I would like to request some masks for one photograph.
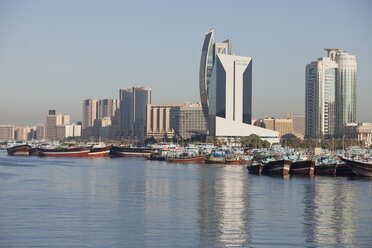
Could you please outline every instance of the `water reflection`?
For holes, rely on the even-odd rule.
[[[240,247],[251,242],[250,225],[252,212],[250,211],[249,194],[250,186],[246,176],[245,172],[242,168],[230,166],[215,168],[206,165],[200,168],[200,176],[199,197],[199,216],[200,218],[198,222],[200,230],[201,243],[200,246],[205,247],[215,244],[217,246],[227,247],[234,246]]]
[[[356,229],[355,224],[358,218],[358,210],[356,206],[355,191],[355,185],[345,180],[327,179],[322,178],[313,183],[305,184],[304,197],[303,201],[304,207],[304,233],[306,238],[306,242],[315,243],[332,246],[349,246],[355,244]]]

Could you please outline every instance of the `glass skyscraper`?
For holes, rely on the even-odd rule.
[[[203,113],[207,121],[208,118],[209,106],[208,94],[208,90],[212,74],[212,70],[214,65],[215,59],[217,54],[232,54],[232,49],[231,40],[227,40],[219,43],[213,43],[214,31],[212,28],[211,30],[207,32],[203,44],[201,57],[200,68],[199,80],[200,94]]]

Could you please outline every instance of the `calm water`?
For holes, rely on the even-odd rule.
[[[121,158],[109,159],[14,157],[8,157],[4,151],[0,151],[0,247],[266,247],[372,247],[372,180],[328,177],[303,178],[295,177],[286,179],[264,176],[249,175],[245,167],[237,166],[220,166],[197,164],[171,164],[163,162]]]

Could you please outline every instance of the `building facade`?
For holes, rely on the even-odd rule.
[[[171,128],[174,129],[174,133],[181,139],[187,139],[191,138],[194,134],[206,134],[207,128],[205,117],[203,112],[201,103],[193,104],[185,103],[180,106],[176,106],[172,107],[170,112],[171,120]]]
[[[252,123],[252,58],[232,55],[231,41],[227,40],[221,43],[213,43],[214,30],[212,28],[206,35],[203,46],[202,51],[199,82],[201,101],[204,115],[206,116],[209,135],[216,137],[231,137],[248,136],[252,134],[256,134],[272,143],[279,142],[278,136],[278,132],[251,125]]]
[[[349,123],[344,126],[344,130],[343,132],[344,138],[349,139],[358,139],[358,141],[363,142],[364,145],[368,146],[368,147],[372,145],[372,123]]]
[[[120,127],[121,132],[122,136],[127,137],[136,137],[141,140],[145,137],[145,132],[147,121],[146,122],[147,114],[147,104],[151,104],[151,88],[145,87],[134,87],[131,89],[120,89]]]
[[[46,139],[46,125],[44,124],[37,124],[36,127],[36,139],[40,140],[42,139]]]
[[[287,112],[286,114],[286,118],[288,119],[292,119],[293,125],[293,132],[296,133],[301,134],[303,137],[305,134],[305,116],[303,115],[294,115],[293,112]]]
[[[57,140],[62,140],[66,138],[75,137],[80,137],[81,135],[81,125],[71,124],[64,124],[60,125],[57,125]]]
[[[70,124],[70,116],[68,115],[63,115],[60,113],[58,113],[54,110],[49,110],[49,115],[46,116],[46,122],[45,129],[46,139],[52,140],[56,140],[58,139],[57,134],[57,126],[61,125],[65,125]]]
[[[171,110],[175,107],[183,106],[186,103],[173,103],[169,104],[147,104],[147,115],[146,134],[146,138],[150,138],[153,137],[158,140],[162,139],[166,137],[171,139],[174,135],[174,130],[171,126]]]
[[[98,100],[94,99],[84,99],[82,103],[82,129],[85,129],[90,127],[94,125],[94,121],[97,117],[98,109]]]
[[[325,49],[328,53],[328,57],[319,58],[318,61],[312,62],[306,66],[306,77],[305,75],[306,87],[305,122],[306,128],[305,132],[307,137],[313,138],[324,137],[328,138],[333,137],[341,137],[344,125],[356,121],[356,72],[357,68],[355,55],[352,55],[338,49]]]
[[[293,120],[288,118],[263,118],[265,119],[260,119],[255,122],[254,125],[279,132],[279,137],[281,137],[286,134],[295,132],[294,131],[293,126]]]
[[[117,122],[118,117],[119,101],[118,99],[85,99],[82,103],[82,129],[85,129],[94,126],[94,121],[97,119],[101,119],[107,117],[111,118],[112,122]]]
[[[227,40],[223,42],[217,43],[213,43],[214,33],[214,29],[210,29],[206,34],[203,45],[200,65],[199,80],[199,84],[201,103],[204,115],[206,120],[208,121],[209,107],[209,103],[208,92],[210,81],[211,81],[212,71],[217,54],[227,54],[232,55],[232,47],[231,40]]]
[[[0,125],[0,141],[13,140],[14,140],[15,130],[14,132],[15,128],[14,125]]]

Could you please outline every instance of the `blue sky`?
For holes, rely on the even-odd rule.
[[[365,0],[347,1],[155,1],[36,1],[1,0],[0,8],[0,124],[30,125],[43,122],[49,108],[70,115],[74,122],[81,120],[81,101],[87,98],[118,98],[119,89],[135,86],[148,86],[152,88],[152,103],[168,103],[176,101],[200,101],[198,84],[200,56],[204,35],[212,26],[215,30],[215,42],[228,38],[232,40],[234,54],[253,58],[253,117],[284,116],[286,111],[304,115],[305,88],[304,73],[306,64],[326,55],[324,48],[340,48],[356,55],[358,64],[357,105],[357,121],[372,122],[371,108],[372,104],[372,1]]]

